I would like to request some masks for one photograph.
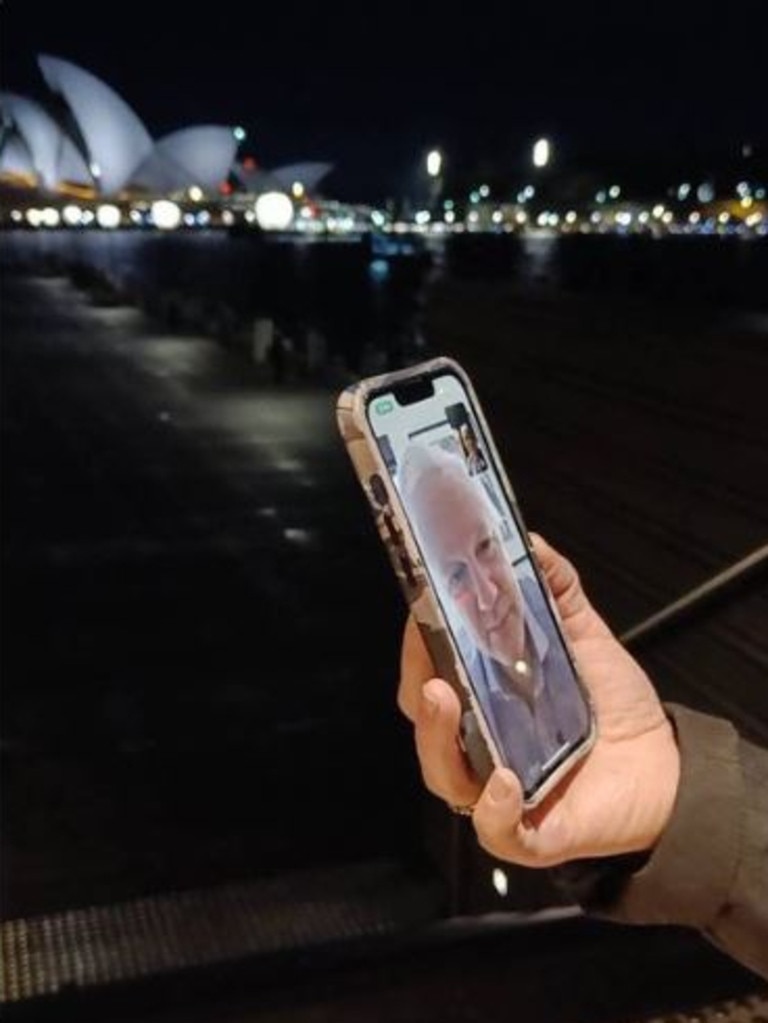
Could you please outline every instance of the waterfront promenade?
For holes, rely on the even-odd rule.
[[[5,917],[20,918],[322,868],[348,870],[375,859],[423,864],[422,798],[408,730],[393,705],[402,607],[332,422],[336,384],[298,379],[278,387],[241,352],[196,333],[172,330],[126,305],[99,305],[64,278],[7,275],[3,282],[4,892]],[[759,395],[767,359],[763,321],[742,316],[701,321],[637,304],[630,320],[616,304],[542,298],[484,284],[433,291],[427,313],[427,341],[461,358],[476,378],[529,522],[571,553],[613,627],[621,630],[765,541],[765,410]],[[638,1019],[748,997],[752,981],[697,939],[674,932],[610,930],[576,921],[558,929],[515,934],[505,931],[359,967],[348,964],[295,990],[273,980],[268,999],[230,987],[226,999],[196,1008],[194,1019],[268,1019],[506,1019],[510,985],[526,1018],[544,1021]],[[765,584],[753,575],[746,586],[640,652],[666,695],[734,714],[747,731],[765,737]],[[566,960],[569,966],[557,991],[545,980]],[[488,865],[470,861],[481,888]]]

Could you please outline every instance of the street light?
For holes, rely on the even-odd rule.
[[[428,153],[426,162],[427,172],[428,176],[432,178],[439,178],[442,169],[443,157],[440,150],[434,149]]]
[[[534,143],[532,154],[533,165],[538,168],[542,168],[548,165],[551,159],[552,151],[552,147],[550,141],[546,138],[540,138]]]
[[[428,178],[428,208],[430,213],[436,213],[439,200],[443,185],[443,179],[442,175],[444,162],[442,152],[436,148],[429,151],[426,158],[426,170]]]

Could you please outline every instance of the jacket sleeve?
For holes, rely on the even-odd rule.
[[[665,706],[674,727],[681,753],[681,778],[676,803],[667,829],[651,855],[569,865],[560,881],[585,910],[619,922],[694,926],[725,952],[763,976],[768,977],[768,751],[743,740],[728,722],[675,705]]]

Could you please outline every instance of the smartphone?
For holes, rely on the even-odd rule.
[[[553,600],[537,563],[515,498],[469,378],[456,361],[442,357],[406,369],[360,381],[340,394],[337,406],[339,428],[409,606],[439,674],[453,686],[462,704],[461,740],[475,771],[484,780],[498,764],[513,769],[522,783],[526,808],[536,806],[588,751],[595,738],[595,721],[587,690],[580,679]]]

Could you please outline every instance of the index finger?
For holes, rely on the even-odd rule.
[[[410,614],[405,627],[401,651],[400,670],[400,679],[397,697],[399,707],[411,721],[415,721],[417,712],[421,699],[421,692],[424,684],[435,675],[435,668],[422,638],[415,620]]]

